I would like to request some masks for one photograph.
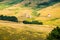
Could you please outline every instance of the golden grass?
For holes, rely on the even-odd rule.
[[[30,23],[28,26],[27,24],[13,23],[12,22],[11,23],[4,23],[4,22],[2,22],[0,23],[0,29],[2,29],[10,33],[10,34],[18,34],[21,35],[20,33],[21,32],[22,34],[24,34],[24,35],[22,35],[26,39],[24,35],[26,35],[27,39],[33,37],[31,40],[33,40],[36,39],[34,37],[38,38],[36,40],[38,39],[38,40],[40,40],[40,38],[45,39],[48,34],[49,33],[52,31],[52,29],[54,29],[56,27],[51,25],[31,25]],[[7,36],[5,36],[8,39]],[[22,40],[25,40],[21,38]],[[6,29],[4,29],[5,27]],[[15,29],[14,31],[13,29]],[[13,28],[13,29],[10,28]],[[11,36],[8,36],[11,37]],[[31,35],[33,35],[31,36]],[[22,37],[20,36],[20,37]],[[13,38],[15,38],[13,37]],[[1,31],[1,30],[0,31]],[[2,33],[2,32],[1,33]],[[5,32],[4,32],[5,33]],[[16,37],[16,36],[15,36]]]
[[[54,5],[43,9],[38,11],[38,13],[41,13],[41,16],[48,16],[49,13],[51,16],[51,18],[60,18],[60,3],[58,3]]]
[[[50,21],[51,19],[56,18],[60,18],[60,6],[59,5],[60,3],[57,3],[56,5],[48,7],[38,11],[37,12],[41,14],[40,16],[35,18],[35,20],[41,21],[46,25],[35,25],[31,24],[33,25],[29,24],[30,25],[19,23],[21,24],[17,23],[9,23],[11,22],[7,23],[1,22],[0,25],[1,27],[4,26],[8,27],[6,26],[16,28],[19,32],[19,30],[22,31],[27,30],[33,32],[42,32],[42,34],[45,38],[47,34],[51,32],[52,29],[56,27],[57,26],[53,26],[57,24],[58,25],[60,25],[60,19],[54,21]],[[20,7],[22,5],[16,4],[18,5],[15,5],[11,7],[7,8],[3,10],[0,10],[0,15],[14,16],[16,16],[19,20],[21,20],[19,19],[24,20],[25,17],[24,16],[25,13],[29,14],[30,16],[31,14],[34,10],[30,9],[32,8]],[[46,16],[48,16],[49,13],[51,16],[50,18]],[[22,16],[24,17],[21,17]],[[28,32],[27,33],[28,35]]]

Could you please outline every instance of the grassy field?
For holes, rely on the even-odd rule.
[[[4,10],[0,10],[0,15],[15,16],[17,17],[19,21],[28,20],[34,20],[41,21],[45,24],[48,25],[46,24],[51,25],[55,25],[60,26],[60,5],[59,7],[60,3],[58,3],[54,5],[43,9],[41,10],[36,11],[30,8],[24,7],[19,7],[22,5],[18,4],[13,6],[5,9]],[[26,18],[26,14],[31,16],[31,18]],[[52,17],[48,17],[48,14],[52,15],[50,16]],[[38,16],[36,16],[38,14],[41,14]],[[37,14],[35,16],[34,15],[35,14]],[[33,13],[33,16],[32,14]],[[54,24],[54,22],[55,22],[55,23]]]
[[[18,19],[19,22],[17,23],[16,22],[3,21],[3,20],[0,20],[0,40],[45,40],[48,34],[52,31],[52,29],[54,29],[56,26],[60,26],[60,3],[57,3],[53,5],[51,5],[47,7],[42,9],[36,10],[37,8],[36,9],[32,9],[32,7],[26,7],[21,5],[23,5],[23,2],[21,2],[22,0],[21,1],[16,0],[16,4],[15,1],[11,1],[11,3],[9,1],[7,5],[7,1],[5,1],[0,3],[1,5],[0,5],[0,15],[3,15],[3,16],[15,16]],[[26,20],[27,21],[31,22],[31,21],[38,21],[38,22],[42,22],[43,23],[43,25],[37,25],[37,24],[24,24],[22,22]],[[47,15],[50,14],[50,17]],[[4,4],[4,2],[6,3]],[[26,17],[26,15],[28,16]],[[10,1],[10,0],[7,0]],[[21,3],[20,2],[21,2]],[[2,3],[2,4],[1,3]]]
[[[52,30],[53,29],[57,26],[45,25],[34,25],[28,24],[30,25],[18,23],[8,22],[10,23],[7,22],[6,24],[6,21],[1,21],[0,26],[0,40],[45,40],[49,32],[50,33]]]

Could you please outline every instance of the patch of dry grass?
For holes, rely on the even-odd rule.
[[[28,24],[30,25],[25,24],[21,24],[13,23],[5,23],[1,22],[0,25],[0,40],[14,40],[12,39],[16,40],[20,40],[18,39],[23,40],[28,40],[26,39],[31,40],[45,40],[47,35],[49,35],[47,34],[51,32],[50,31],[56,26],[53,26],[49,25],[51,26],[47,25],[34,25]],[[2,36],[2,34],[3,34],[3,35]]]

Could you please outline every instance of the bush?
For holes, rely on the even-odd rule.
[[[33,16],[37,16],[36,17],[40,16],[40,13],[37,13],[37,11],[33,11],[31,15]]]
[[[58,27],[56,28],[54,28],[47,38],[47,40],[60,40],[60,28]]]
[[[38,24],[42,25],[43,23],[42,22],[34,21],[31,22],[27,21],[23,21],[24,24]]]
[[[1,15],[0,18],[0,20],[5,20],[14,22],[18,22],[17,18],[14,16],[5,16]]]
[[[30,2],[23,5],[25,6],[26,7],[27,7],[32,3]]]

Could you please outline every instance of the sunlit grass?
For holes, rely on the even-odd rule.
[[[46,36],[44,33],[39,31],[38,33],[38,31],[34,31],[28,28],[23,29],[17,28],[19,29],[11,27],[10,27],[6,26],[8,27],[0,27],[0,40],[44,40]]]

